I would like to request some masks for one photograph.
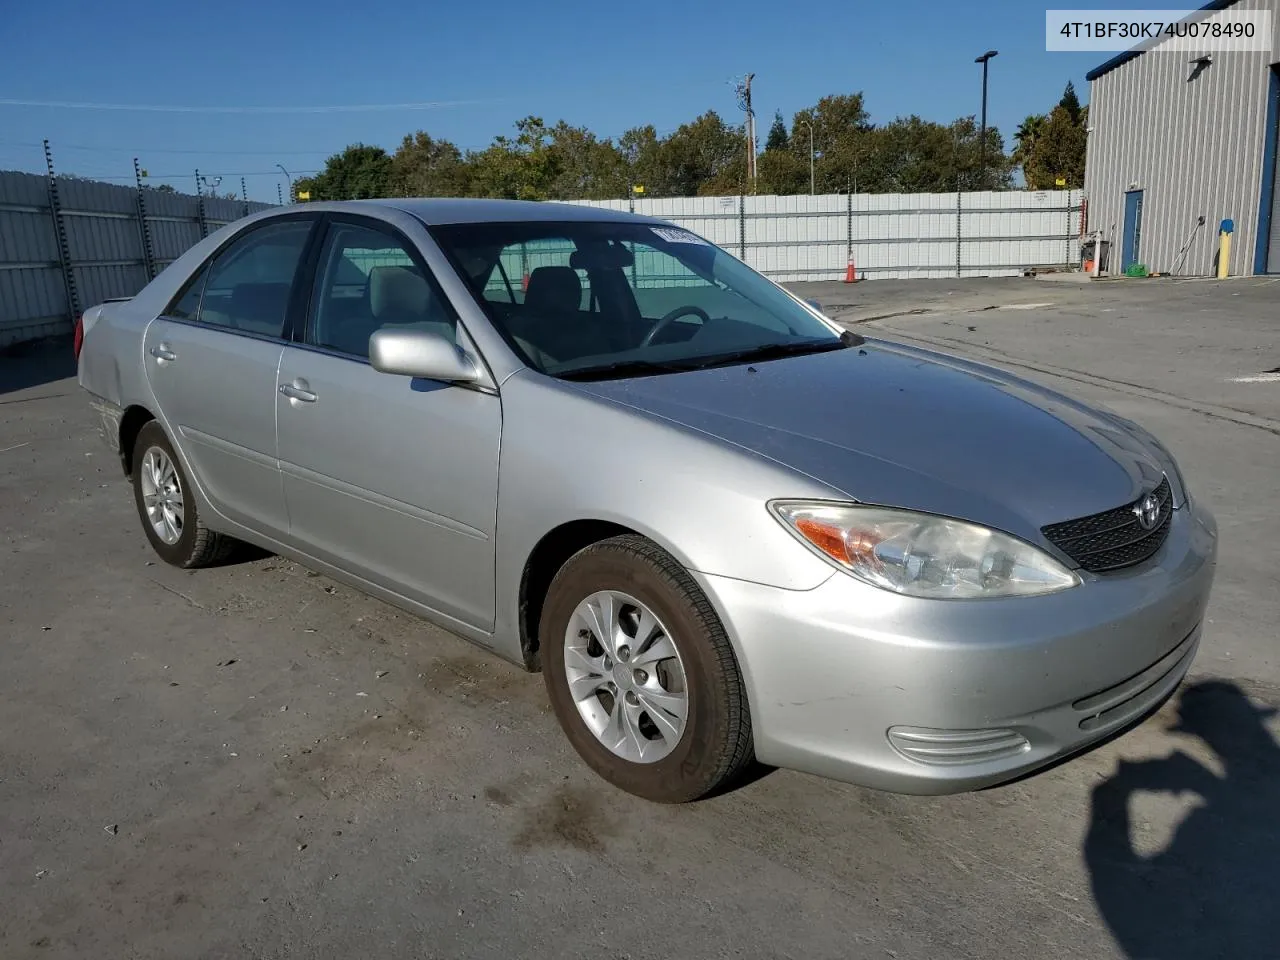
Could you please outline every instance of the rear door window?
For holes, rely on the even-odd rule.
[[[261,336],[282,337],[295,275],[312,226],[311,220],[289,220],[255,229],[234,242],[219,255],[207,269],[208,276],[199,305],[198,321],[202,323]]]

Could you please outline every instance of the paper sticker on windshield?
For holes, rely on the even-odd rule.
[[[672,243],[683,243],[704,245],[708,243],[693,233],[677,228],[653,227],[652,230],[659,238]]]

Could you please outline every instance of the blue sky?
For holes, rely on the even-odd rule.
[[[466,147],[482,147],[526,114],[565,120],[610,136],[647,121],[666,132],[711,107],[737,121],[732,80],[753,71],[761,141],[776,108],[786,116],[828,93],[863,91],[875,122],[913,113],[942,122],[980,111],[981,72],[973,57],[992,47],[1000,52],[992,63],[988,118],[1009,140],[1022,116],[1050,108],[1070,78],[1087,100],[1085,72],[1108,55],[1049,53],[1044,50],[1044,6],[1017,0],[990,0],[978,5],[932,0],[701,3],[654,0],[637,4],[592,0],[452,2],[241,0],[184,6],[140,0],[123,6],[72,0],[9,4],[0,27],[0,99],[95,104],[90,107],[0,104],[0,169],[44,170],[40,140],[50,138],[58,171],[131,182],[133,155],[154,175],[191,192],[194,167],[236,189],[245,173],[251,199],[275,200],[279,162],[295,174],[320,168],[326,156],[357,140],[393,149],[405,132],[422,129]],[[299,112],[299,108],[439,102],[456,104],[432,108]],[[102,108],[103,104],[199,108],[167,112]]]

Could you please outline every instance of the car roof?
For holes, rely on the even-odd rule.
[[[627,212],[568,203],[514,200],[467,198],[388,198],[384,199],[327,202],[322,205],[327,210],[347,209],[356,212],[362,209],[367,213],[370,206],[388,207],[408,213],[429,225],[488,222],[562,221],[630,221],[650,223],[657,222],[652,218]]]

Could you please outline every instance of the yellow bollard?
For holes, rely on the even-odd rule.
[[[1217,275],[1218,279],[1227,279],[1229,275],[1231,241],[1234,225],[1232,219],[1224,219],[1220,225],[1219,246],[1218,271]]]

